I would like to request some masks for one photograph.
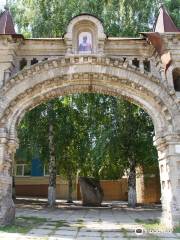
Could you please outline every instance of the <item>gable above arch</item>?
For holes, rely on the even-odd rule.
[[[64,37],[66,45],[67,45],[67,54],[103,54],[104,48],[104,44],[106,37],[102,23],[99,19],[91,15],[87,14],[82,14],[73,18],[69,23],[67,29],[67,31]]]

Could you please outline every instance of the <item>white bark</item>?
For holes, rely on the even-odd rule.
[[[136,189],[135,188],[130,186],[128,190],[128,205],[134,208],[136,205]]]
[[[48,203],[50,207],[53,207],[55,205],[56,199],[56,164],[55,153],[55,149],[53,139],[54,129],[52,124],[49,124],[49,150],[50,154],[49,165],[49,179],[48,196]]]
[[[56,188],[52,186],[49,186],[48,189],[48,203],[50,207],[53,207],[55,205],[56,199]]]
[[[74,202],[73,201],[72,196],[73,191],[73,187],[72,178],[70,177],[68,181],[68,198],[67,202],[70,203]]]
[[[130,170],[128,180],[128,205],[131,207],[135,208],[136,206],[137,201],[136,190],[136,172],[135,161],[131,159],[130,161],[129,159],[130,166]]]

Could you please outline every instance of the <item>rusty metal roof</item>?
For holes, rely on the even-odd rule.
[[[177,28],[172,19],[168,13],[165,7],[162,5],[159,10],[159,14],[156,20],[154,27],[154,32],[164,33],[167,32],[180,32],[180,30]]]
[[[16,34],[14,27],[14,26],[13,22],[12,17],[9,10],[7,8],[0,16],[0,34],[8,34],[12,35]]]

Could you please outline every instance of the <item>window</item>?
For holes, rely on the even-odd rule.
[[[31,176],[31,166],[27,164],[16,164],[16,170],[15,175],[18,176]]]
[[[31,61],[31,65],[33,65],[39,62],[38,61],[36,58],[35,59],[34,57]]]
[[[27,60],[24,58],[23,57],[20,61],[20,70],[22,70],[26,65],[27,67]]]
[[[180,68],[177,68],[173,70],[173,79],[174,87],[175,91],[176,91],[180,92]]]
[[[150,61],[148,61],[147,59],[143,61],[144,66],[144,70],[148,72],[150,72],[151,71],[150,66]]]
[[[138,58],[134,58],[132,61],[132,64],[138,68],[139,68],[139,60],[136,59]]]

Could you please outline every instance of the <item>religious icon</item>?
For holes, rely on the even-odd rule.
[[[91,53],[92,51],[92,37],[91,33],[87,32],[83,32],[79,34],[79,46],[78,48],[79,52],[84,52]]]

